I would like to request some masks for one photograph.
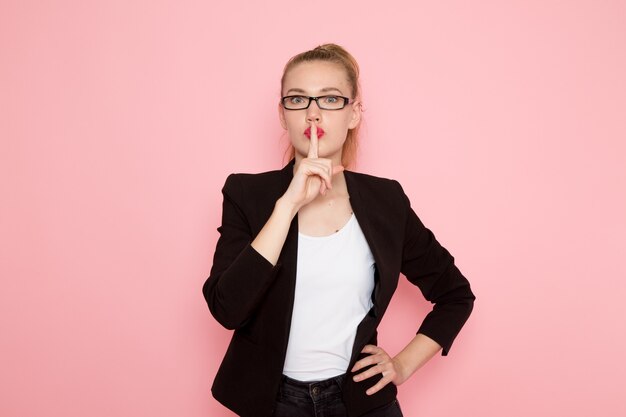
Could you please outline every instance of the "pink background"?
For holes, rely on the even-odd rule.
[[[0,415],[13,417],[233,416],[210,397],[209,388],[231,334],[212,319],[200,290],[210,270],[221,213],[221,188],[228,173],[281,169],[288,139],[279,126],[276,109],[282,67],[289,57],[326,41],[342,44],[360,61],[366,109],[358,171],[399,179],[421,218],[452,253],[477,295],[475,310],[446,358],[437,355],[400,388],[399,397],[406,416],[556,416],[625,415],[626,283],[626,3],[622,1],[465,1],[364,3],[360,1],[275,2],[125,1],[1,1],[0,6],[0,279]],[[380,329],[380,344],[394,355],[409,341],[431,306],[404,278]]]

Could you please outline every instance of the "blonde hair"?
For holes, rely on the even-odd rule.
[[[359,67],[357,62],[353,56],[342,47],[332,43],[320,45],[313,49],[294,56],[288,61],[284,68],[281,80],[281,93],[283,88],[286,75],[293,67],[303,62],[320,61],[330,62],[338,64],[346,71],[347,77],[352,90],[351,101],[360,98]],[[345,141],[342,148],[342,164],[346,169],[351,168],[356,159],[360,123],[354,128],[349,130]],[[295,157],[295,149],[291,143],[286,151],[289,152],[289,160]]]

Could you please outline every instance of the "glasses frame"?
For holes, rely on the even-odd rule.
[[[292,111],[308,109],[313,101],[315,101],[319,109],[332,111],[336,110],[340,110],[344,109],[347,105],[351,103],[350,98],[334,94],[330,94],[328,95],[320,96],[316,97],[301,95],[293,95],[285,96],[281,98],[281,105],[287,110],[292,110]],[[336,97],[344,99],[344,105],[340,108],[326,108],[320,105],[318,99],[322,99],[328,97]],[[295,109],[286,107],[285,102],[286,99],[292,98],[293,97],[300,97],[309,99],[307,106],[302,108]]]

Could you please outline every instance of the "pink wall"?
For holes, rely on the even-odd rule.
[[[330,40],[345,46],[360,60],[367,111],[358,170],[400,180],[422,219],[453,254],[478,295],[475,310],[447,357],[436,356],[399,390],[405,416],[556,416],[625,415],[624,387],[626,340],[626,240],[626,4],[622,1],[489,1],[401,2],[321,1],[229,2],[219,6],[197,1],[2,1],[0,5],[0,277],[0,415],[13,417],[232,416],[210,397],[209,386],[231,335],[212,319],[200,291],[211,265],[221,208],[221,186],[230,172],[255,172],[282,167],[282,152],[287,143],[276,117],[279,78],[285,61],[293,54]],[[404,279],[381,328],[381,345],[394,354],[410,339],[431,306]]]

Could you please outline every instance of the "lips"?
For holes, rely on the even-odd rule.
[[[319,127],[317,127],[317,135],[319,140],[324,134],[325,133],[323,129]],[[310,139],[311,137],[311,128],[309,127],[305,129],[304,134],[306,136]]]

